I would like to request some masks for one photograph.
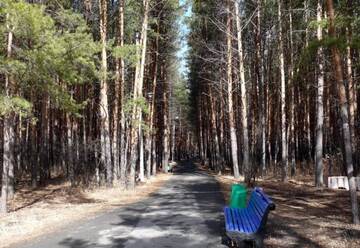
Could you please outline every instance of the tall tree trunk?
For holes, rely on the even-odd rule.
[[[149,6],[149,0],[143,0],[144,12],[144,16],[142,25],[141,40],[141,44],[142,48],[141,53],[141,60],[140,69],[139,80],[138,97],[143,97],[143,85],[144,81],[145,65],[146,61],[147,41],[148,37],[147,37]],[[145,181],[144,172],[144,145],[143,138],[144,140],[142,129],[142,111],[140,111],[139,135],[139,139],[140,153],[139,152],[140,159],[140,171],[139,178],[141,182]]]
[[[99,0],[100,22],[101,49],[101,70],[100,93],[100,128],[101,140],[100,138],[101,146],[101,160],[106,170],[106,180],[107,186],[111,186],[113,182],[113,175],[111,159],[110,140],[110,129],[109,106],[108,97],[107,93],[108,89],[107,76],[107,53],[106,49],[107,37],[107,0]]]
[[[306,89],[306,98],[307,98],[305,106],[307,108],[305,112],[306,114],[306,131],[307,137],[306,135],[307,141],[307,149],[308,147],[307,153],[308,151],[307,159],[310,160],[312,159],[311,153],[312,153],[311,133],[311,129],[310,116],[311,113],[310,108],[310,99],[311,95],[310,90],[310,84],[307,84]],[[304,2],[305,16],[305,23],[309,23],[309,18],[310,13],[309,8],[309,0],[305,0]],[[309,25],[306,25],[305,34],[305,47],[308,48],[309,44],[309,36],[310,38],[309,31]]]
[[[290,132],[290,141],[288,147],[290,151],[291,163],[291,176],[294,176],[296,173],[295,141],[295,101],[294,68],[294,52],[293,31],[293,20],[292,1],[290,1],[289,12],[289,23],[290,49],[289,47],[290,53],[290,59],[289,74],[290,78],[289,80],[289,84],[291,88],[290,112],[290,128],[289,126]]]
[[[48,97],[47,93],[44,93],[41,101],[41,122],[39,123],[40,127],[40,138],[39,142],[40,152],[40,183],[43,187],[45,185],[49,168],[48,146]]]
[[[125,97],[125,64],[122,58],[117,61],[117,66],[119,75],[120,93],[119,107],[120,109],[120,127],[118,127],[118,132],[120,132],[120,140],[119,144],[120,155],[119,153],[121,159],[120,164],[120,179],[121,183],[125,183],[126,179],[127,152],[126,146],[125,129],[125,113],[124,109]],[[119,45],[124,47],[124,24],[125,0],[121,0],[119,3]]]
[[[219,141],[217,133],[216,120],[215,100],[212,92],[211,86],[209,86],[209,97],[210,97],[209,101],[211,116],[211,132],[214,139],[214,146],[215,150],[213,153],[216,172],[220,172],[219,164],[220,160],[219,158],[220,156],[220,152],[219,147],[220,149]]]
[[[8,197],[9,185],[13,183],[14,179],[9,173],[12,167],[14,167],[15,159],[14,154],[14,150],[15,135],[13,126],[14,122],[14,113],[10,113],[4,120],[3,129],[3,135],[4,139],[3,146],[3,162],[2,181],[1,200],[0,209],[0,213],[7,213],[7,203]]]
[[[232,68],[232,27],[231,29],[232,21],[231,2],[228,0],[227,7],[228,14],[227,15],[227,24],[226,22],[227,32],[226,34],[227,38],[227,80],[228,86],[227,84],[228,108],[229,120],[230,134],[231,150],[234,176],[237,180],[240,176],[239,172],[238,159],[238,148],[236,131],[235,124],[235,118],[234,113],[235,113],[233,101],[233,91]],[[244,155],[247,153],[248,155],[248,148],[246,153],[245,149],[246,144],[242,144],[244,145]],[[248,162],[244,156],[244,164],[246,166]],[[246,110],[246,104],[241,108]],[[237,41],[241,44],[241,39]],[[247,117],[243,116],[241,117],[244,119]],[[243,129],[247,129],[244,126]],[[246,172],[247,167],[245,167]],[[243,90],[242,93],[243,95]]]
[[[316,165],[315,170],[315,186],[319,187],[323,186],[323,160],[322,162],[323,156],[323,133],[324,111],[323,101],[324,85],[324,55],[323,46],[319,46],[317,55],[318,57],[318,74],[317,97],[317,116],[316,135],[316,139],[315,162]],[[322,18],[322,1],[318,0],[317,7],[317,38],[320,43],[322,40],[322,28],[321,24]]]
[[[355,118],[356,104],[355,97],[356,87],[354,84],[353,72],[352,65],[353,67],[352,54],[352,50],[350,46],[350,44],[352,41],[352,34],[351,25],[348,25],[348,27],[346,27],[346,37],[347,41],[346,54],[346,67],[348,86],[348,90],[349,112],[349,118],[350,130],[352,138],[353,140],[355,136],[354,131],[355,133],[354,127],[355,129]],[[348,15],[351,16],[353,15],[352,11],[351,11],[353,7],[352,4],[352,0],[348,0],[347,5],[349,11]],[[355,145],[355,141],[354,144],[352,145]]]
[[[9,185],[14,183],[13,175],[9,175],[9,171],[13,170],[15,163],[14,151],[15,139],[14,125],[15,117],[12,111],[4,118],[3,127],[3,158],[2,160],[3,164],[2,179],[1,196],[0,213],[7,213],[7,203],[8,197]],[[12,98],[12,90],[14,87],[14,83],[11,79],[11,75],[5,74],[5,93],[7,98]],[[7,46],[7,57],[11,58],[13,39],[13,32],[8,25]]]
[[[154,126],[155,104],[155,97],[157,86],[157,79],[158,57],[158,38],[156,38],[156,42],[154,68],[152,84],[152,90],[150,99],[150,104],[149,125],[149,130],[146,135],[146,150],[148,155],[147,160],[147,178],[149,179],[151,175],[152,171],[152,161],[155,162],[155,158],[152,153],[152,148],[155,143]],[[156,162],[155,164],[155,172],[156,170]]]
[[[72,122],[71,118],[69,114],[66,114],[66,133],[67,147],[66,151],[67,157],[67,171],[68,179],[71,183],[71,186],[75,186],[74,169],[74,142],[72,133]]]
[[[143,182],[145,181],[145,177],[144,156],[144,139],[143,134],[142,125],[139,125],[139,131],[138,129],[139,135],[139,171],[139,179],[142,183]],[[142,119],[143,117],[141,113],[140,116],[140,122],[141,124],[143,120]]]
[[[247,93],[245,78],[245,74],[243,54],[242,35],[242,28],[240,16],[239,4],[235,3],[236,20],[237,34],[238,46],[239,68],[240,76],[241,98],[241,120],[242,124],[243,152],[243,167],[245,174],[245,181],[249,183],[251,178],[251,174],[250,170],[251,170],[249,163],[249,141],[248,126]]]
[[[130,154],[129,163],[130,171],[128,175],[128,179],[127,186],[130,189],[134,190],[135,188],[135,178],[138,149],[137,150],[138,144],[138,139],[139,135],[138,128],[140,118],[139,113],[141,111],[138,106],[135,103],[132,110],[132,120],[130,130]],[[138,96],[137,97],[138,91],[139,77],[141,60],[139,60],[136,65],[134,82],[133,95],[134,102],[137,100]],[[137,50],[136,54],[139,55],[140,53],[140,41],[139,37],[136,37],[135,46],[136,44]]]
[[[36,188],[38,185],[38,160],[37,151],[36,132],[36,124],[32,123],[30,123],[30,130],[31,128],[30,135],[31,145],[30,149],[31,167],[31,184],[33,188]],[[63,155],[65,156],[65,152]]]
[[[168,173],[169,163],[169,154],[170,156],[169,141],[170,132],[169,127],[169,97],[168,99],[169,84],[168,80],[165,74],[165,65],[163,64],[160,66],[162,67],[161,72],[161,78],[163,82],[163,110],[162,108],[163,114],[163,158],[162,162],[163,170],[164,173]]]
[[[352,26],[349,24],[346,28],[346,37],[347,41],[346,54],[346,72],[348,84],[347,85],[348,89],[347,90],[347,96],[349,104],[348,103],[349,109],[349,118],[350,132],[352,141],[352,152],[356,151],[356,145],[357,145],[355,133],[355,115],[357,107],[356,104],[356,86],[354,82],[353,71],[353,58],[352,49],[350,45],[352,41]],[[347,2],[348,16],[353,16],[353,0],[348,0]],[[354,166],[358,165],[358,157],[357,153],[354,153],[354,162],[355,160]]]
[[[136,37],[137,52],[140,56],[140,59],[137,64],[135,69],[134,90],[133,98],[135,102],[143,96],[143,86],[145,66],[147,43],[148,14],[149,10],[149,0],[143,0],[144,12],[141,34],[141,38]],[[132,112],[133,118],[133,122],[131,126],[131,140],[130,147],[131,145],[130,156],[130,161],[129,159],[130,166],[129,183],[128,187],[131,189],[135,189],[135,177],[137,156],[137,149],[139,142],[140,135],[139,128],[141,128],[142,112],[140,106],[134,106]],[[144,175],[142,171],[140,175]],[[144,180],[143,178],[140,180]]]
[[[159,46],[159,35],[158,35],[156,36],[155,45],[155,49],[154,68],[153,72],[152,89],[150,102],[150,107],[149,126],[150,126],[147,139],[148,160],[147,163],[147,177],[149,178],[151,174],[151,170],[153,175],[157,174],[156,173],[156,159],[155,144],[156,142],[155,137],[156,137],[154,128],[155,124],[154,121],[156,106],[155,107],[156,100],[157,84],[158,66],[158,62],[159,52],[158,54]],[[159,34],[159,24],[157,24],[157,33]]]
[[[349,124],[349,120],[348,105],[346,97],[346,91],[343,74],[341,62],[341,58],[339,49],[336,44],[333,44],[331,48],[333,59],[333,64],[335,71],[335,76],[336,88],[337,88],[340,107],[344,145],[345,159],[346,166],[350,192],[352,213],[353,217],[353,224],[360,224],[359,215],[359,211],[356,188],[356,184],[354,174],[351,139]],[[329,33],[330,37],[336,39],[335,20],[335,13],[333,4],[333,0],[326,0],[329,17]]]
[[[278,21],[279,29],[278,33],[279,41],[280,63],[281,85],[281,136],[282,158],[282,180],[286,182],[288,179],[288,158],[287,147],[286,112],[286,89],[284,55],[283,35],[282,26],[282,1],[278,0]]]
[[[260,99],[259,100],[259,114],[261,134],[260,135],[260,145],[261,167],[262,173],[265,173],[266,167],[266,125],[265,102],[265,98],[264,75],[264,59],[262,54],[261,33],[262,8],[262,0],[257,0],[257,17],[256,40],[256,44],[257,64],[258,62],[257,69],[258,67],[257,77],[259,88]]]

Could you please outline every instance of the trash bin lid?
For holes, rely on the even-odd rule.
[[[233,184],[232,187],[232,192],[239,191],[245,191],[247,190],[245,185],[241,184]]]

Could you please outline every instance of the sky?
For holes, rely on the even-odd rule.
[[[186,37],[190,30],[185,20],[186,18],[191,16],[191,6],[186,6],[186,10],[184,11],[185,15],[181,17],[180,22],[180,36],[181,40],[180,44],[180,48],[177,54],[177,56],[179,59],[180,63],[179,72],[182,74],[187,74],[186,59],[187,53],[189,48],[188,46]],[[184,0],[179,0],[180,6],[184,5],[188,1]]]

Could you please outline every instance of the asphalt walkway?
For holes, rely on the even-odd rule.
[[[88,247],[111,248],[143,248],[148,247],[152,248],[187,247],[193,248],[198,247],[221,247],[221,236],[224,232],[222,212],[224,200],[218,184],[214,178],[196,169],[193,163],[185,162],[179,165],[171,179],[158,191],[143,201],[105,213],[101,214],[90,220],[78,222],[76,226],[72,225],[64,228],[60,231],[51,234],[18,247],[19,248],[83,248]]]

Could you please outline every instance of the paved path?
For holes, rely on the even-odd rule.
[[[102,214],[90,220],[80,222],[75,226],[64,228],[58,232],[18,247],[19,248],[79,248],[92,247],[107,248],[111,247],[122,248],[142,248],[148,247],[152,248],[187,247],[212,247],[216,248],[221,247],[221,236],[223,228],[222,208],[224,204],[222,195],[214,178],[196,170],[192,162],[182,163],[171,178],[161,189],[146,200]]]

